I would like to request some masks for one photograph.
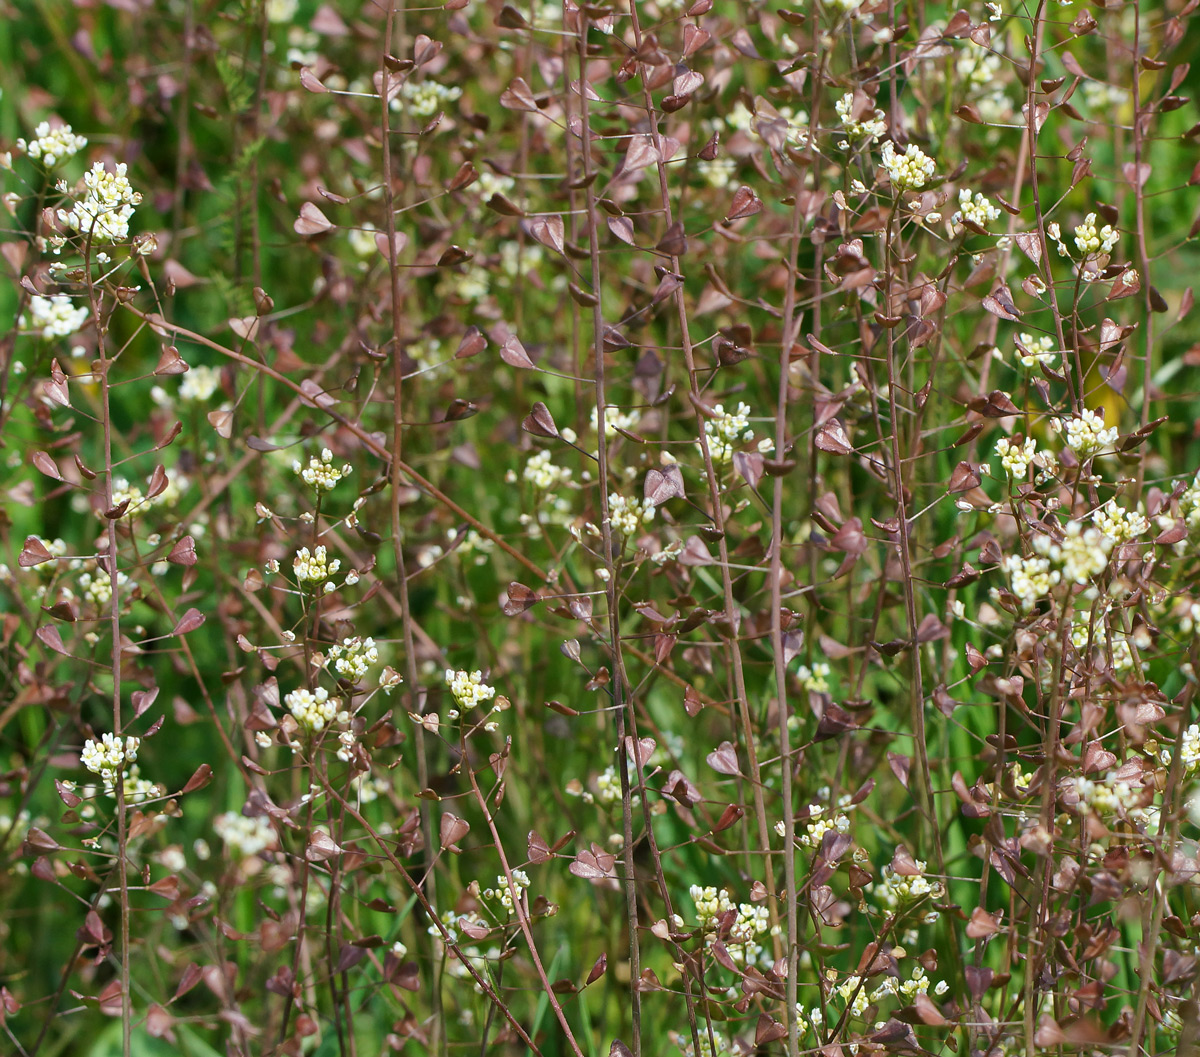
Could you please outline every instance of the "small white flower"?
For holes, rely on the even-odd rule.
[[[308,547],[300,548],[293,560],[293,572],[297,580],[302,583],[307,582],[314,583],[326,580],[340,569],[340,559],[328,559],[326,546],[320,544],[311,554]]]
[[[1095,213],[1088,213],[1081,224],[1077,225],[1074,230],[1074,240],[1077,247],[1085,257],[1110,252],[1119,240],[1119,234],[1107,223],[1097,230],[1096,223],[1097,218]]]
[[[888,140],[883,143],[882,156],[883,165],[894,188],[899,191],[922,189],[934,175],[936,166],[934,160],[927,155],[915,144],[910,143],[903,154],[897,154],[893,142]]]
[[[390,103],[393,110],[401,109],[401,100],[407,103],[410,113],[417,118],[430,118],[449,103],[461,98],[462,90],[456,86],[445,86],[434,80],[427,79],[420,81],[406,80],[401,87],[399,96]]]
[[[1089,409],[1083,409],[1080,414],[1069,419],[1065,424],[1066,442],[1067,446],[1081,456],[1085,457],[1112,447],[1120,434],[1116,426],[1105,428],[1102,416],[1098,413]]]
[[[82,764],[91,772],[101,777],[107,793],[113,795],[117,776],[137,760],[137,753],[140,746],[140,739],[130,735],[123,739],[113,733],[105,733],[98,741],[89,739],[84,745],[80,759]]]
[[[70,125],[63,125],[52,129],[47,121],[43,121],[36,126],[34,140],[17,139],[17,147],[32,159],[39,161],[48,169],[52,169],[74,155],[87,146],[87,138],[74,133]],[[11,168],[11,164],[4,167]]]
[[[462,709],[466,709],[478,705],[495,697],[495,688],[484,683],[481,670],[472,671],[448,669],[445,672],[445,683]]]
[[[184,401],[193,402],[202,402],[208,400],[217,390],[220,384],[220,369],[204,365],[190,367],[184,376],[179,389],[179,398]]]
[[[973,194],[969,188],[961,188],[958,195],[959,209],[952,215],[951,222],[956,225],[969,222],[981,228],[986,228],[989,222],[999,219],[1001,215],[1000,209],[992,204],[990,200],[981,193],[977,192]]]
[[[77,332],[88,318],[89,310],[85,304],[75,308],[70,297],[61,293],[45,297],[33,294],[30,301],[28,316],[22,316],[20,320],[21,329],[48,339],[68,336]]]
[[[129,223],[135,206],[141,203],[142,195],[133,189],[126,176],[127,165],[119,162],[111,173],[98,161],[84,177],[85,194],[75,202],[70,212],[59,208],[58,219],[68,228],[95,242],[112,243],[125,241],[129,235]]]
[[[319,455],[310,456],[307,466],[303,466],[298,460],[293,463],[293,471],[307,484],[315,490],[318,494],[332,490],[340,480],[351,473],[351,467],[347,464],[339,468],[332,465],[333,454],[330,449],[324,448]]]
[[[284,703],[301,726],[308,731],[317,733],[337,716],[337,700],[330,698],[328,691],[322,687],[318,687],[314,692],[303,688],[291,692],[285,696]]]
[[[1024,442],[1019,444],[1006,438],[1002,438],[997,442],[995,450],[1000,457],[1003,468],[1014,480],[1022,480],[1026,477],[1029,464],[1033,461],[1037,454],[1036,442],[1034,438],[1026,438]]]

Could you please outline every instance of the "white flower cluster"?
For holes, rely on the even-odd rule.
[[[267,817],[250,818],[231,812],[224,812],[213,819],[213,829],[223,841],[228,851],[239,857],[254,857],[276,845],[276,834]]]
[[[693,1045],[691,1035],[687,1033],[670,1033],[681,1050],[682,1057],[728,1057],[733,1054],[743,1052],[739,1049],[735,1050],[734,1044],[729,1037],[714,1028],[710,1031],[702,1028],[696,1033],[700,1045],[697,1051]]]
[[[400,92],[412,115],[419,118],[430,118],[449,103],[461,98],[462,90],[456,86],[445,86],[436,81],[427,79],[419,82],[405,81]],[[400,99],[395,99],[391,104],[393,109],[399,109]]]
[[[1085,811],[1089,809],[1099,814],[1116,814],[1120,809],[1131,807],[1136,797],[1136,791],[1127,782],[1119,780],[1110,774],[1101,782],[1096,782],[1082,776],[1076,777],[1073,782],[1074,790],[1078,798],[1080,809]]]
[[[894,188],[900,191],[922,189],[935,174],[935,162],[915,144],[910,143],[903,154],[897,154],[891,139],[883,143],[882,154],[882,163]]]
[[[864,139],[873,142],[885,134],[887,127],[884,111],[876,109],[868,116],[858,119],[853,118],[854,104],[854,93],[846,93],[835,104],[835,108],[849,141]]]
[[[729,186],[737,170],[737,163],[733,158],[725,157],[720,157],[710,160],[698,160],[696,164],[696,172],[706,182],[709,187],[719,190]]]
[[[869,990],[863,983],[861,977],[856,974],[850,974],[836,987],[836,992],[841,999],[848,1004],[849,1012],[854,1016],[862,1017],[870,1004]],[[835,971],[829,970],[830,974]]]
[[[572,469],[555,465],[551,460],[551,455],[548,449],[544,449],[529,457],[522,472],[522,477],[540,491],[547,491],[568,483],[572,476]]]
[[[1074,240],[1077,247],[1085,257],[1101,253],[1107,254],[1113,249],[1119,240],[1119,234],[1111,225],[1105,224],[1097,230],[1096,223],[1097,218],[1095,213],[1088,213],[1081,224],[1077,225],[1074,230]]]
[[[515,909],[512,896],[512,892],[504,875],[497,875],[495,887],[486,889],[481,893],[485,899],[497,901],[504,910],[511,914]],[[525,871],[518,869],[512,869],[512,876],[513,884],[520,892],[530,888],[531,880]]]
[[[613,804],[621,801],[622,795],[620,778],[615,766],[610,765],[597,779],[597,791],[594,798],[603,804]],[[639,800],[635,793],[633,800]]]
[[[489,169],[483,169],[471,189],[479,195],[481,199],[486,200],[497,194],[508,196],[515,188],[515,180],[509,176],[496,173]],[[557,5],[552,5],[559,12],[561,16],[561,8]]]
[[[754,114],[739,98],[726,114],[725,123],[735,132],[749,132],[753,131]],[[713,130],[719,131],[719,128]]]
[[[328,659],[333,662],[334,667],[338,674],[353,682],[358,682],[365,677],[371,665],[378,663],[379,655],[373,638],[345,637],[341,644],[332,645],[328,651]]]
[[[870,885],[868,889],[877,900],[881,908],[893,913],[925,897],[941,898],[945,891],[943,883],[936,881],[931,881],[924,875],[928,864],[921,860],[913,860],[917,873],[910,876],[896,873],[889,864],[882,867],[880,880]]]
[[[827,815],[825,806],[814,802],[808,808],[810,822],[805,823],[805,833],[796,835],[799,843],[812,848],[818,848],[827,832],[834,831],[845,834],[850,829],[850,821],[847,815],[840,810]],[[775,826],[775,832],[782,837],[786,831],[783,821],[778,821]]]
[[[958,195],[959,208],[951,217],[952,223],[956,225],[966,222],[971,223],[981,228],[986,228],[989,222],[999,219],[1001,215],[1001,210],[991,203],[989,199],[981,193],[977,192],[973,194],[969,188],[960,188]]]
[[[726,412],[723,405],[719,403],[713,406],[712,410],[715,417],[704,420],[703,426],[712,460],[716,463],[728,463],[732,458],[735,445],[740,442],[747,443],[752,442],[756,435],[748,428],[750,406],[740,401],[736,412]],[[770,438],[765,438],[758,443],[758,450],[765,454],[773,450],[774,444]]]
[[[1092,80],[1086,80],[1082,86],[1081,93],[1085,102],[1090,110],[1107,111],[1115,111],[1131,103],[1131,94],[1127,89]]]
[[[752,948],[757,951],[758,945],[755,940],[769,929],[769,912],[766,906],[756,906],[750,903],[739,903],[737,915],[729,930],[729,942],[745,948]],[[739,960],[743,952],[739,951],[733,954],[735,960]],[[754,959],[746,958],[748,962]]]
[[[44,121],[36,125],[34,140],[17,139],[17,145],[29,158],[39,161],[48,169],[53,168],[74,155],[87,146],[87,138],[74,133],[70,125],[63,125],[52,129],[48,122]]]
[[[839,14],[852,17],[856,16],[863,0],[823,0],[823,5],[829,10]]]
[[[626,536],[632,536],[643,523],[652,520],[655,515],[655,507],[650,501],[635,498],[629,499],[617,493],[611,493],[608,498],[610,519],[613,530]]]
[[[1200,725],[1193,723],[1184,731],[1181,745],[1180,760],[1186,772],[1190,773],[1200,768]],[[1169,748],[1162,748],[1159,754],[1160,761],[1164,767],[1170,765],[1172,753]]]
[[[718,889],[714,886],[703,886],[692,884],[688,890],[696,909],[697,921],[701,929],[706,932],[715,930],[720,919],[729,911],[734,909],[734,904],[727,889]]]
[[[828,680],[831,671],[830,664],[822,662],[815,662],[810,669],[808,665],[800,665],[797,670],[797,674],[806,691],[818,693],[827,693],[830,687]]]
[[[97,568],[94,574],[88,570],[80,573],[78,581],[83,597],[98,608],[106,606],[112,601],[112,583],[111,578],[105,570]],[[118,572],[118,586],[124,585],[128,579],[126,573]]]
[[[300,583],[325,581],[340,569],[340,560],[327,558],[327,548],[323,545],[318,545],[310,554],[309,547],[304,547],[298,550],[293,560],[293,571],[296,578]]]
[[[351,228],[347,231],[347,239],[351,250],[358,258],[366,260],[375,256],[378,250],[375,239],[376,229],[373,223],[363,222],[359,227]]]
[[[87,306],[74,307],[70,297],[63,294],[57,294],[47,297],[36,295],[32,296],[29,306],[29,314],[20,318],[20,326],[22,330],[36,334],[47,339],[68,336],[77,332],[88,318],[89,310]]]
[[[113,172],[108,171],[102,162],[98,162],[83,176],[86,194],[74,203],[70,211],[58,209],[58,219],[70,230],[76,231],[95,242],[112,243],[124,241],[129,235],[129,223],[135,206],[141,203],[142,195],[133,189],[125,174],[128,166],[124,163],[118,163]]]
[[[1037,448],[1035,439],[1031,437],[1027,438],[1022,442],[1011,441],[1007,438],[1002,437],[998,441],[995,448],[996,453],[1000,456],[1002,466],[1009,476],[1016,480],[1022,480],[1026,477],[1029,464],[1034,461],[1037,454]]]
[[[977,46],[973,46],[961,52],[956,61],[956,83],[964,85],[969,88],[985,88],[993,84],[1000,74],[1003,62],[1000,55]]]
[[[140,739],[130,735],[122,739],[113,733],[106,733],[98,741],[90,739],[86,742],[81,753],[81,763],[91,772],[100,776],[109,795],[114,793],[116,777],[125,769],[127,764],[134,764],[140,744]]]
[[[265,11],[268,21],[273,24],[290,23],[298,10],[298,0],[266,0]]]
[[[622,412],[617,406],[607,405],[604,416],[605,421],[604,432],[605,438],[613,438],[617,433],[618,429],[629,431],[635,430],[640,420],[640,412],[634,408],[627,412]],[[592,431],[596,431],[598,418],[596,408],[592,407],[590,419]]]
[[[1181,493],[1179,502],[1182,515],[1189,530],[1194,531],[1200,529],[1200,472],[1198,472],[1189,486]]]
[[[543,248],[536,244],[522,244],[511,239],[500,245],[500,266],[502,273],[511,279],[535,271],[544,258]]]
[[[897,976],[885,976],[882,982],[870,995],[871,1002],[877,1003],[888,997],[899,997],[911,1001],[917,994],[929,994],[930,982],[922,965],[914,965],[909,980],[902,980]],[[933,986],[934,993],[939,996],[945,995],[949,990],[949,984],[944,979]]]
[[[495,697],[495,688],[484,683],[482,679],[482,673],[479,669],[472,672],[463,670],[445,669],[445,682],[459,706],[464,709],[476,706]]]
[[[421,367],[427,367],[439,363],[443,358],[443,341],[435,336],[428,336],[412,343],[406,347],[405,351],[412,360]]]
[[[788,144],[799,149],[803,149],[808,145],[810,132],[810,123],[807,111],[801,110],[797,111],[787,107],[779,107],[778,112],[786,123],[785,138]]]
[[[1129,639],[1123,634],[1112,632],[1111,637],[1111,666],[1114,671],[1125,672],[1132,670],[1135,662],[1133,651]],[[1081,619],[1077,619],[1072,625],[1071,636],[1072,645],[1081,653],[1088,649],[1089,643],[1096,647],[1102,647],[1105,643],[1103,632],[1098,632],[1094,639],[1086,613]]]
[[[1150,526],[1149,520],[1138,511],[1128,511],[1118,505],[1114,499],[1110,499],[1092,513],[1092,518],[1096,526],[1104,536],[1117,545],[1135,540],[1149,530]]]
[[[1055,339],[1047,334],[1036,338],[1029,333],[1021,332],[1017,338],[1017,359],[1023,367],[1029,368],[1041,363],[1052,365],[1058,355]]]
[[[291,692],[285,696],[284,703],[301,726],[308,732],[319,732],[337,717],[337,700],[330,698],[328,691],[322,687],[318,687],[314,692],[303,688]]]
[[[1056,570],[1051,570],[1049,558],[1043,557],[1033,557],[1025,558],[1019,555],[1010,555],[1004,561],[1003,566],[1010,578],[1012,592],[1018,599],[1025,610],[1032,609],[1039,599],[1047,596],[1053,587],[1061,581],[1061,573]]]
[[[1087,584],[1093,577],[1102,573],[1107,566],[1113,543],[1096,527],[1084,527],[1080,522],[1072,520],[1065,526],[1062,543],[1057,542],[1045,534],[1036,535],[1032,542],[1034,550],[1056,564],[1061,564],[1063,576],[1069,581],[1081,585]]]
[[[219,368],[203,365],[189,367],[179,387],[179,399],[189,402],[202,402],[208,400],[218,390],[221,374]]]
[[[302,465],[299,460],[293,461],[293,471],[307,484],[315,490],[318,494],[332,490],[341,479],[350,475],[352,469],[347,463],[339,468],[332,465],[333,453],[329,448],[323,448],[319,456],[311,455],[307,466]]]
[[[1116,441],[1119,435],[1117,427],[1105,427],[1102,415],[1089,409],[1083,409],[1080,414],[1067,420],[1065,426],[1057,419],[1051,420],[1051,428],[1057,431],[1065,429],[1067,446],[1081,456],[1086,457],[1111,447]]]

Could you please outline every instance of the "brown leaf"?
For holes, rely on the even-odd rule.
[[[1002,285],[982,299],[982,305],[986,311],[1003,319],[1011,321],[1019,321],[1021,317],[1007,288]]]
[[[209,764],[201,764],[192,775],[181,791],[181,794],[186,794],[197,790],[204,787],[211,779],[213,773],[212,768]]]
[[[33,465],[42,473],[47,476],[59,481],[63,481],[64,479],[57,465],[51,456],[47,453],[43,451],[36,451],[31,455],[30,460]]]
[[[296,233],[306,237],[322,234],[331,230],[334,226],[313,203],[306,202],[301,207],[299,215],[293,226]]]
[[[742,184],[734,194],[729,214],[724,218],[727,223],[757,214],[763,207],[762,201],[750,187]]]
[[[442,814],[439,825],[439,833],[440,845],[442,849],[457,852],[461,850],[454,847],[470,830],[470,825],[466,820],[450,812]]]
[[[308,67],[302,67],[299,74],[299,79],[302,87],[313,93],[319,94],[328,92],[329,90],[316,76]]]
[[[660,470],[653,468],[648,471],[644,483],[644,498],[656,507],[672,498],[685,498],[685,492],[682,471],[677,464],[669,464]]]
[[[167,556],[167,562],[188,566],[195,565],[197,561],[194,538],[190,535],[186,535],[174,544]]]
[[[564,253],[564,225],[561,216],[553,215],[549,216],[537,216],[530,219],[527,226],[530,234],[536,241],[560,254]]]
[[[706,759],[710,767],[719,773],[732,776],[740,773],[736,749],[730,741],[723,741],[717,749],[707,755]]]
[[[232,432],[233,411],[227,410],[217,410],[209,412],[206,416],[207,420],[222,439],[230,439]]]
[[[524,79],[516,77],[500,96],[500,105],[508,109],[531,112],[538,112],[539,109],[529,85]]]
[[[69,656],[69,652],[65,646],[58,629],[50,625],[43,625],[37,629],[36,636],[41,642],[55,652]]]
[[[818,449],[834,454],[841,455],[851,454],[854,450],[846,433],[844,426],[839,419],[833,418],[822,425],[817,431],[814,437],[814,443]]]
[[[55,556],[46,548],[40,538],[31,535],[26,538],[18,559],[18,565],[22,568],[28,568],[49,561],[55,560]]]
[[[502,345],[500,354],[505,363],[520,369],[532,369],[534,364],[520,341],[515,335],[511,335]]]
[[[205,615],[199,610],[193,607],[185,612],[171,632],[173,636],[187,634],[199,628],[205,621]]]
[[[341,854],[343,849],[333,841],[329,834],[321,830],[316,830],[312,835],[305,852],[305,858],[310,862],[324,862]]]
[[[522,423],[522,428],[533,435],[556,439],[560,434],[552,415],[546,405],[539,400],[533,405],[530,414],[526,416]]]
[[[1027,257],[1036,265],[1040,265],[1042,257],[1042,250],[1040,236],[1035,232],[1024,232],[1015,234],[1014,238],[1018,246]]]

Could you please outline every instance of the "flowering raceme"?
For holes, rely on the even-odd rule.
[[[71,210],[58,209],[58,220],[68,228],[95,242],[104,243],[115,243],[127,240],[129,236],[129,223],[135,207],[141,203],[142,195],[134,190],[126,176],[127,167],[125,163],[118,163],[113,171],[108,171],[103,162],[96,162],[84,177],[85,194],[76,200]]]
[[[285,696],[284,703],[297,721],[308,732],[319,732],[337,716],[337,701],[330,698],[328,691],[322,687],[318,687],[314,692],[303,688],[291,692]]]
[[[23,315],[20,320],[20,328],[48,339],[68,336],[77,332],[88,318],[90,309],[85,305],[75,307],[70,297],[61,293],[47,297],[33,295],[30,300],[28,316]]]
[[[883,143],[882,154],[883,165],[893,186],[900,191],[922,189],[935,173],[935,162],[916,145],[910,143],[903,154],[897,154],[891,139]]]
[[[339,468],[332,465],[333,453],[329,448],[323,448],[319,456],[311,455],[306,467],[299,460],[293,461],[293,471],[307,484],[319,494],[332,490],[340,480],[351,473],[351,467],[347,464]]]
[[[17,139],[17,147],[33,160],[40,161],[47,169],[51,169],[70,158],[87,146],[87,138],[74,133],[70,125],[63,125],[52,129],[48,122],[44,121],[36,126],[34,140]]]
[[[135,762],[141,742],[139,738],[130,735],[123,739],[113,733],[106,733],[98,740],[88,740],[83,747],[80,758],[81,762],[89,771],[100,776],[109,795],[113,794],[117,777],[129,765]]]
[[[1079,414],[1068,419],[1064,425],[1057,419],[1051,420],[1051,427],[1056,430],[1065,430],[1067,446],[1083,458],[1112,447],[1120,434],[1116,427],[1105,427],[1103,418],[1099,413],[1085,408]]]
[[[460,707],[467,708],[479,705],[495,697],[495,688],[483,683],[481,670],[470,672],[463,670],[446,669],[445,674],[445,682]]]
[[[298,550],[293,560],[293,572],[299,582],[317,583],[326,580],[340,569],[340,560],[327,558],[327,548],[323,545],[318,545],[310,554],[309,547],[304,547]]]
[[[328,651],[328,656],[338,674],[354,683],[364,678],[372,665],[378,662],[379,656],[374,640],[370,637],[363,639],[356,636],[344,638],[341,644],[334,644]]]

